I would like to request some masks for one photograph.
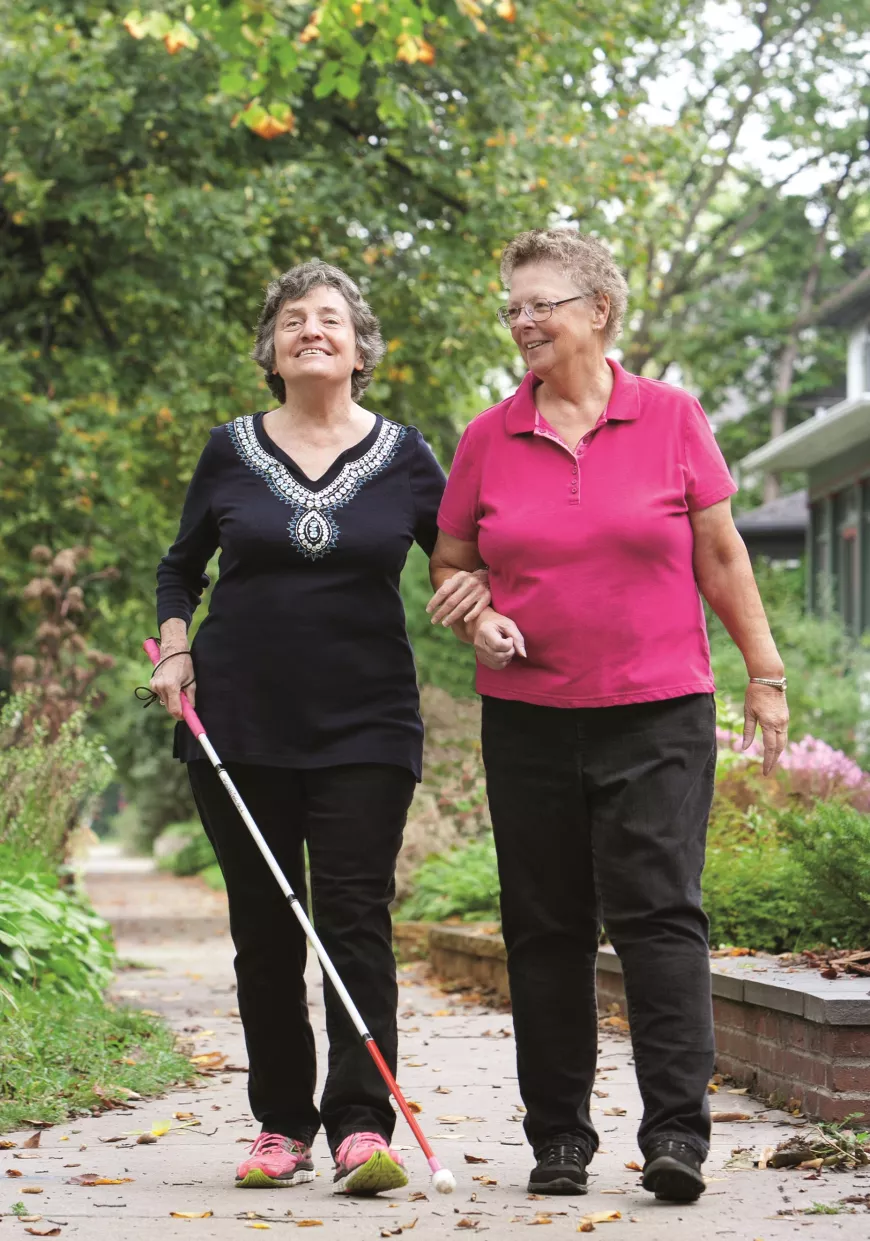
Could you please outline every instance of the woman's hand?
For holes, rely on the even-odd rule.
[[[487,569],[479,569],[471,572],[460,570],[444,581],[427,605],[426,610],[431,616],[432,625],[440,621],[445,628],[461,622],[471,622],[478,618],[491,601]]]
[[[516,654],[525,659],[526,651],[523,636],[513,621],[489,608],[481,616],[476,625],[474,633],[474,646],[477,657],[487,668],[497,671],[506,668]]]
[[[763,753],[763,774],[767,776],[772,773],[788,740],[789,713],[785,693],[773,687],[751,683],[747,687],[744,705],[744,716],[743,751],[752,744],[759,724],[762,731]]]
[[[182,719],[182,711],[180,694],[183,688],[191,706],[195,706],[195,693],[196,689],[194,667],[189,652],[175,653],[164,650],[161,646],[161,660],[166,660],[155,671],[150,682],[150,687],[171,716],[178,720]]]

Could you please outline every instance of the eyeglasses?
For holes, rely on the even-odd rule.
[[[525,313],[532,322],[542,322],[548,320],[556,307],[586,297],[585,293],[556,301],[545,299],[539,299],[519,307],[501,307],[497,312],[497,316],[501,324],[507,328],[514,326],[518,321],[521,314]]]

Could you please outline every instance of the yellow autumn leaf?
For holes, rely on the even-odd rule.
[[[172,1218],[189,1219],[199,1219],[212,1217],[213,1213],[210,1209],[203,1212],[179,1212],[173,1211],[169,1213]]]
[[[617,1211],[605,1211],[591,1214],[583,1217],[581,1223],[595,1224],[619,1221],[622,1217],[621,1212]],[[578,1231],[582,1230],[578,1227]]]
[[[171,1120],[161,1120],[153,1122],[150,1133],[157,1138],[163,1136],[171,1130],[172,1126]]]

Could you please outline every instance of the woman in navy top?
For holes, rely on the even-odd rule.
[[[305,897],[304,843],[308,845],[314,922],[327,949],[395,1073],[397,991],[389,912],[398,850],[423,752],[415,669],[399,589],[400,574],[412,541],[431,554],[445,476],[419,431],[372,414],[357,403],[384,351],[378,323],[349,276],[317,260],[288,271],[268,288],[254,353],[280,406],[213,429],[190,483],[177,539],[159,564],[157,597],[162,659],[151,685],[171,714],[180,720],[180,690],[184,685],[226,767],[296,892]],[[386,1088],[328,982],[324,987],[331,1058],[319,1113],[314,1104],[315,1051],[305,998],[305,937],[212,768],[187,730],[178,725],[174,753],[187,764],[197,808],[226,878],[241,1013],[249,1056],[249,1098],[262,1130],[235,1179],[243,1187],[295,1184],[314,1179],[310,1146],[322,1120],[336,1164],[335,1185],[339,1192],[372,1193],[407,1183],[401,1159],[389,1146],[395,1117]],[[450,620],[477,613],[490,598],[481,575],[458,574]],[[207,615],[188,653],[187,629],[206,584],[205,566],[219,547],[219,574]]]

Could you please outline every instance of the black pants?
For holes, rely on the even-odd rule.
[[[329,981],[324,980],[329,1059],[320,1115],[315,1105],[316,1059],[304,979],[307,946],[303,931],[209,762],[189,763],[190,782],[202,822],[217,855],[227,886],[240,1011],[249,1059],[249,1096],[252,1112],[266,1130],[310,1142],[323,1122],[332,1151],[351,1132],[372,1131],[391,1138],[395,1117],[387,1089]],[[295,892],[306,901],[303,842],[308,842],[313,920],[327,951],[394,1074],[397,1054],[397,988],[389,909],[394,893],[394,869],[416,780],[411,772],[393,765],[361,764],[309,770],[294,770],[235,763],[226,767]]]
[[[700,882],[715,769],[715,710],[711,695],[693,695],[665,701],[602,708],[560,709],[484,697],[483,752],[501,883],[501,902],[517,1047],[519,1086],[527,1110],[526,1133],[534,1148],[558,1134],[573,1134],[592,1156],[599,1142],[589,1113],[598,1044],[595,965],[602,920],[622,963],[637,1076],[645,1108],[638,1141],[643,1152],[655,1138],[673,1137],[688,1142],[704,1157],[708,1152],[710,1129],[707,1090],[714,1054],[707,918],[701,910]]]

